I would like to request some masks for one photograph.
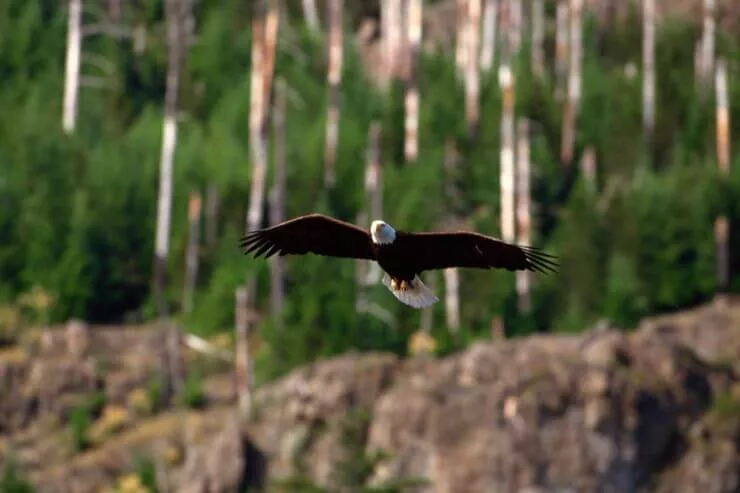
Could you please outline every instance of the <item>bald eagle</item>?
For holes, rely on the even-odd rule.
[[[301,255],[309,253],[333,257],[374,260],[384,270],[382,282],[400,302],[415,308],[424,308],[439,300],[434,293],[420,280],[419,275],[423,271],[453,267],[480,268],[485,269],[528,270],[536,272],[554,271],[558,265],[554,257],[533,247],[512,245],[497,239],[477,233],[465,231],[415,233],[397,230],[382,220],[373,221],[369,231],[349,223],[322,214],[314,213],[288,220],[274,226],[250,232],[241,238],[239,245],[245,254],[252,252],[256,259],[262,255],[266,258],[276,255]]]

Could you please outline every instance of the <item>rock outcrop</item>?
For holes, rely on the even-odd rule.
[[[686,312],[648,319],[635,331],[604,330],[575,335],[541,335],[513,340],[476,343],[465,351],[443,358],[400,359],[391,354],[349,354],[301,368],[256,392],[251,422],[240,428],[233,404],[212,404],[199,411],[169,411],[130,421],[118,431],[82,453],[60,456],[65,441],[29,424],[67,408],[66,401],[97,386],[117,401],[115,381],[91,374],[85,358],[76,366],[51,357],[24,363],[17,359],[4,363],[0,401],[4,430],[22,428],[3,440],[22,452],[17,457],[42,493],[74,493],[108,491],[135,469],[137,457],[147,456],[155,463],[162,490],[194,493],[243,491],[246,486],[313,483],[334,491],[356,491],[360,484],[390,485],[409,480],[414,486],[389,491],[430,492],[676,492],[727,493],[740,491],[740,303],[710,304]],[[120,355],[109,360],[118,375],[126,374],[122,345],[110,331],[108,344],[94,338],[85,354],[98,361],[107,348]],[[138,347],[133,331],[123,333],[132,347]],[[9,405],[5,399],[26,399],[23,407]],[[132,385],[139,385],[144,377],[133,370]],[[140,331],[140,337],[149,340],[154,332]],[[276,491],[297,491],[294,485]]]
[[[399,361],[388,355],[346,356],[296,372],[258,394],[259,418],[253,425],[255,440],[270,458],[271,475],[288,474],[291,456],[299,440],[310,476],[325,485],[336,462],[337,437],[336,418],[347,408],[366,407],[371,415],[365,450],[385,452],[390,457],[376,465],[372,482],[424,477],[430,484],[415,491],[456,492],[586,491],[591,492],[668,491],[735,492],[740,488],[740,367],[736,359],[740,352],[740,310],[709,305],[688,313],[651,319],[633,334],[610,330],[574,336],[539,336],[511,341],[478,343],[464,352],[441,360]]]

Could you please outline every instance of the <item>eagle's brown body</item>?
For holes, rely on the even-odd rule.
[[[272,227],[248,233],[239,244],[246,252],[253,252],[256,257],[263,256],[311,253],[333,257],[375,260],[387,275],[383,281],[400,301],[420,309],[436,301],[436,297],[421,281],[418,276],[422,271],[455,267],[482,268],[500,268],[510,270],[553,271],[557,265],[553,257],[532,247],[512,245],[491,237],[468,231],[415,233],[396,230],[381,221],[373,221],[370,231],[348,223],[320,214],[310,214],[280,223]]]

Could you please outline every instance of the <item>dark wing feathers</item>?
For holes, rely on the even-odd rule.
[[[320,214],[311,214],[289,220],[268,228],[250,232],[241,238],[239,245],[245,253],[252,253],[256,257],[263,256],[267,258],[275,254],[282,255],[294,254],[299,255],[310,253],[327,256],[349,258],[373,259],[374,255],[371,246],[371,239],[369,233],[365,230],[352,224]]]
[[[488,236],[471,232],[408,233],[400,231],[396,239],[397,247],[414,267],[417,272],[452,267],[489,268],[499,268],[512,271],[519,270],[528,270],[539,272],[555,271],[558,266],[556,258],[535,247],[514,245]]]

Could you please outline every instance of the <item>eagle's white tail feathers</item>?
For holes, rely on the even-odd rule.
[[[387,273],[383,273],[382,282],[392,293],[398,300],[405,304],[415,308],[425,308],[433,304],[438,301],[438,297],[423,282],[417,275],[411,282],[411,286],[404,290],[398,289],[394,289],[391,285],[391,278]]]

